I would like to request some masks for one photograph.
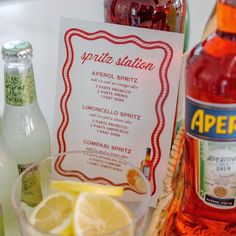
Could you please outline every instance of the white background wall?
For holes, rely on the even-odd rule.
[[[34,57],[33,61],[35,74],[35,78],[38,96],[38,100],[43,113],[47,121],[50,131],[52,131],[53,123],[53,116],[55,99],[56,83],[57,58],[59,26],[59,20],[61,16],[77,18],[86,20],[99,21],[103,21],[103,0],[0,0],[0,48],[4,42],[16,39],[26,39],[32,43],[34,50]],[[199,41],[206,22],[216,0],[188,0],[190,12],[190,49]],[[2,112],[3,106],[3,61],[0,59],[0,109]]]

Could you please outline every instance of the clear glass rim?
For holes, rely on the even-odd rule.
[[[143,174],[138,168],[128,161],[119,157],[113,156],[115,155],[94,151],[89,151],[87,150],[83,151],[79,150],[77,151],[73,151],[61,152],[53,154],[46,158],[40,159],[39,161],[35,162],[26,168],[16,179],[13,185],[11,195],[11,202],[16,215],[20,224],[19,227],[20,228],[22,223],[26,225],[27,228],[31,228],[37,232],[37,233],[54,236],[58,236],[57,234],[53,234],[42,230],[37,228],[29,222],[24,214],[22,213],[21,208],[17,203],[16,193],[17,191],[17,186],[20,181],[21,183],[22,176],[29,171],[29,170],[43,162],[47,161],[59,156],[76,154],[85,153],[101,154],[102,155],[111,157],[116,159],[120,159],[122,162],[127,164],[138,171],[138,172],[142,177],[145,183],[146,187],[146,193],[143,200],[141,206],[138,208],[142,209],[144,205],[149,203],[151,195],[150,184],[149,182]],[[130,229],[138,223],[138,222],[148,210],[149,206],[147,204],[146,210],[142,212],[143,214],[139,217],[135,217],[128,225],[108,234],[100,235],[103,236],[109,236],[118,232],[121,233],[128,230],[130,227]]]

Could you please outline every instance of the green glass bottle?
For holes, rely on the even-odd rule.
[[[37,99],[32,61],[32,47],[30,43],[26,41],[12,41],[5,44],[2,49],[4,64],[5,101],[3,113],[3,130],[4,138],[6,139],[7,147],[12,158],[17,162],[19,173],[20,173],[31,164],[50,155],[50,140],[49,131],[47,125],[40,108]],[[30,206],[36,206],[42,199],[38,170],[34,169],[23,181],[22,186],[22,201],[23,201]]]

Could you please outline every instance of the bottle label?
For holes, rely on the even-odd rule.
[[[31,207],[35,207],[38,203],[42,201],[42,195],[40,179],[40,172],[38,167],[35,167],[33,168],[23,176],[22,181],[22,191],[21,198],[22,202],[26,203],[27,205]],[[19,173],[23,172],[29,165],[18,165],[18,167]]]
[[[143,169],[143,173],[145,177],[149,180],[150,180],[150,176],[151,178],[150,173],[151,173],[150,168],[149,166],[144,165]]]
[[[15,106],[22,106],[30,104],[36,99],[36,93],[34,80],[33,73],[31,69],[29,69],[28,73],[22,73],[12,74],[5,72],[5,100],[7,104]]]
[[[0,235],[2,236],[6,235],[4,233],[4,227],[3,216],[3,212],[2,205],[0,202]]]
[[[213,104],[205,103],[186,97],[186,127],[187,135],[193,139],[195,149],[190,151],[195,154],[194,158],[195,162],[195,178],[196,182],[195,185],[196,191],[199,196],[206,204],[216,208],[225,209],[235,208],[236,202],[236,104],[232,105]]]

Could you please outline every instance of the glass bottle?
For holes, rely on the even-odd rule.
[[[190,22],[189,14],[189,10],[187,0],[104,0],[104,17],[106,22],[124,25],[133,26],[152,29],[157,30],[169,31],[173,32],[184,33],[184,47],[183,52],[187,51],[189,42]],[[183,120],[183,106],[182,101],[184,100],[182,92],[183,75],[181,75],[179,87],[178,102],[176,112],[176,119],[173,138],[174,138]]]
[[[186,52],[188,50],[189,44],[190,27],[190,17],[189,8],[187,0],[186,0],[185,4],[186,8],[185,21],[184,32],[183,30],[184,34],[184,47],[183,52]]]
[[[0,121],[0,235],[3,236],[9,236],[16,235],[15,233],[17,229],[17,221],[11,205],[11,189],[18,175],[17,165],[16,163],[11,157],[8,152],[6,148],[6,144],[2,134],[1,123],[1,119]]]
[[[105,21],[111,23],[133,26],[152,29],[157,30],[162,30],[167,31],[184,33],[186,25],[185,49],[187,49],[188,42],[189,38],[189,18],[187,5],[186,0],[104,0],[104,6],[105,10],[104,13]]]
[[[12,41],[5,44],[2,49],[4,64],[5,101],[3,113],[3,132],[9,152],[12,158],[17,162],[19,173],[21,173],[26,167],[34,162],[46,157],[50,155],[50,138],[48,128],[38,103],[35,86],[33,68],[31,60],[32,56],[32,48],[30,43],[26,41]],[[39,176],[36,168],[28,176],[22,184],[22,200],[30,206],[36,206],[41,200],[41,193]]]
[[[152,171],[153,167],[152,169],[151,154],[151,148],[146,148],[146,152],[145,159],[141,162],[140,169],[141,171],[148,180],[152,179],[151,178]]]
[[[187,59],[186,70],[186,110],[185,114],[186,136],[185,161],[185,183],[184,196],[174,224],[174,229],[175,235],[208,235],[206,236],[236,235],[236,1],[228,0],[218,0],[216,9],[217,21],[217,30],[206,38],[206,40],[196,45],[190,53]]]

